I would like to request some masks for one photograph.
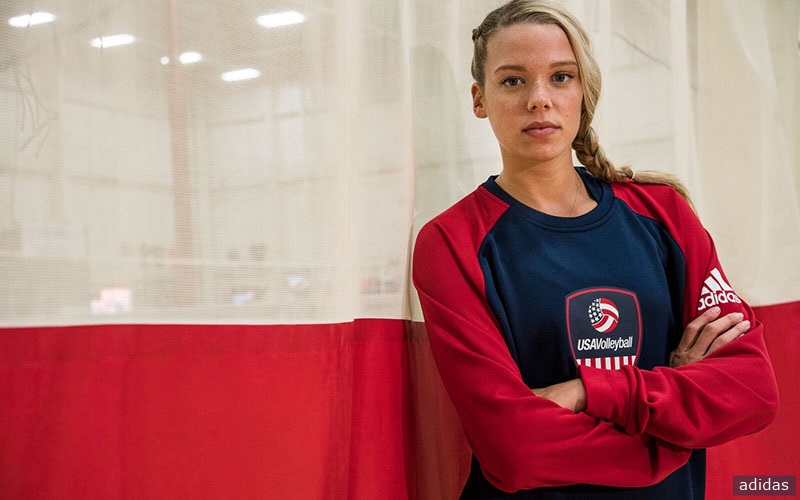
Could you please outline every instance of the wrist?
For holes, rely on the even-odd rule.
[[[576,397],[575,402],[575,406],[574,410],[576,413],[585,411],[587,398],[586,391],[583,381],[579,378],[575,379],[574,378],[576,387],[575,390]]]

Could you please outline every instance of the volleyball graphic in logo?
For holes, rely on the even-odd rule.
[[[597,298],[591,302],[588,312],[590,321],[595,330],[601,333],[609,333],[614,330],[618,323],[619,319],[619,312],[616,305],[610,300],[605,298]]]

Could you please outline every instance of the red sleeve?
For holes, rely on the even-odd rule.
[[[628,435],[607,421],[599,420],[584,413],[573,413],[546,399],[535,396],[525,383],[493,319],[485,299],[483,278],[477,260],[477,247],[486,229],[458,224],[457,228],[431,223],[422,229],[415,244],[413,277],[419,296],[432,349],[439,372],[457,411],[466,435],[487,479],[497,488],[509,492],[524,489],[582,483],[626,487],[640,487],[656,483],[687,462],[690,452],[645,435]]]
[[[700,361],[674,369],[663,366],[650,371],[629,366],[616,372],[580,367],[580,373],[587,391],[587,414],[616,423],[632,435],[647,434],[682,447],[699,448],[714,446],[762,429],[773,420],[777,412],[778,396],[777,384],[764,340],[764,326],[757,321],[751,308],[735,294],[723,272],[711,238],[687,203],[671,189],[660,186],[662,200],[650,199],[645,195],[634,196],[627,185],[614,187],[636,211],[645,212],[663,222],[684,252],[686,266],[683,326],[709,307],[718,304],[724,314],[741,311],[752,326],[748,333]]]

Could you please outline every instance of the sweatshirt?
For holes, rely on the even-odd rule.
[[[686,201],[672,187],[624,182],[609,184],[578,167],[579,175],[598,205],[588,213],[574,218],[555,217],[532,209],[509,196],[492,178],[420,229],[414,248],[413,276],[437,368],[457,412],[474,455],[472,469],[461,498],[591,499],[596,498],[654,499],[703,498],[705,486],[705,449],[760,430],[775,418],[778,400],[777,385],[765,345],[763,327],[749,306],[733,290],[719,262],[712,239]],[[668,368],[669,353],[676,348],[687,323],[714,305],[721,308],[721,315],[738,311],[752,324],[749,332],[697,362],[676,368]],[[587,393],[586,410],[576,413],[533,394],[532,390],[575,378],[581,377]]]

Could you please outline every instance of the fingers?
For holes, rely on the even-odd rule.
[[[720,348],[748,332],[751,325],[749,321],[740,321],[727,331],[716,337],[707,350],[706,355],[710,354]]]
[[[712,308],[688,324],[676,350],[671,353],[670,360],[670,366],[675,367],[694,362],[699,360],[734,340],[748,331],[750,327],[750,321],[743,321],[743,313],[731,313],[719,318],[719,308]]]
[[[721,311],[719,307],[716,306],[709,309],[689,323],[688,323],[676,350],[681,351],[687,351],[693,347],[697,339],[698,334],[702,331],[705,326],[718,317]]]
[[[744,330],[740,332],[735,326],[742,325],[744,314],[738,313],[731,313],[709,323],[703,328],[692,349],[694,351],[701,356],[707,355],[713,343],[722,335],[726,333],[730,330],[733,330],[732,335],[735,335],[730,340],[734,339],[749,329],[749,321],[745,326]],[[720,344],[717,348],[721,347]]]

